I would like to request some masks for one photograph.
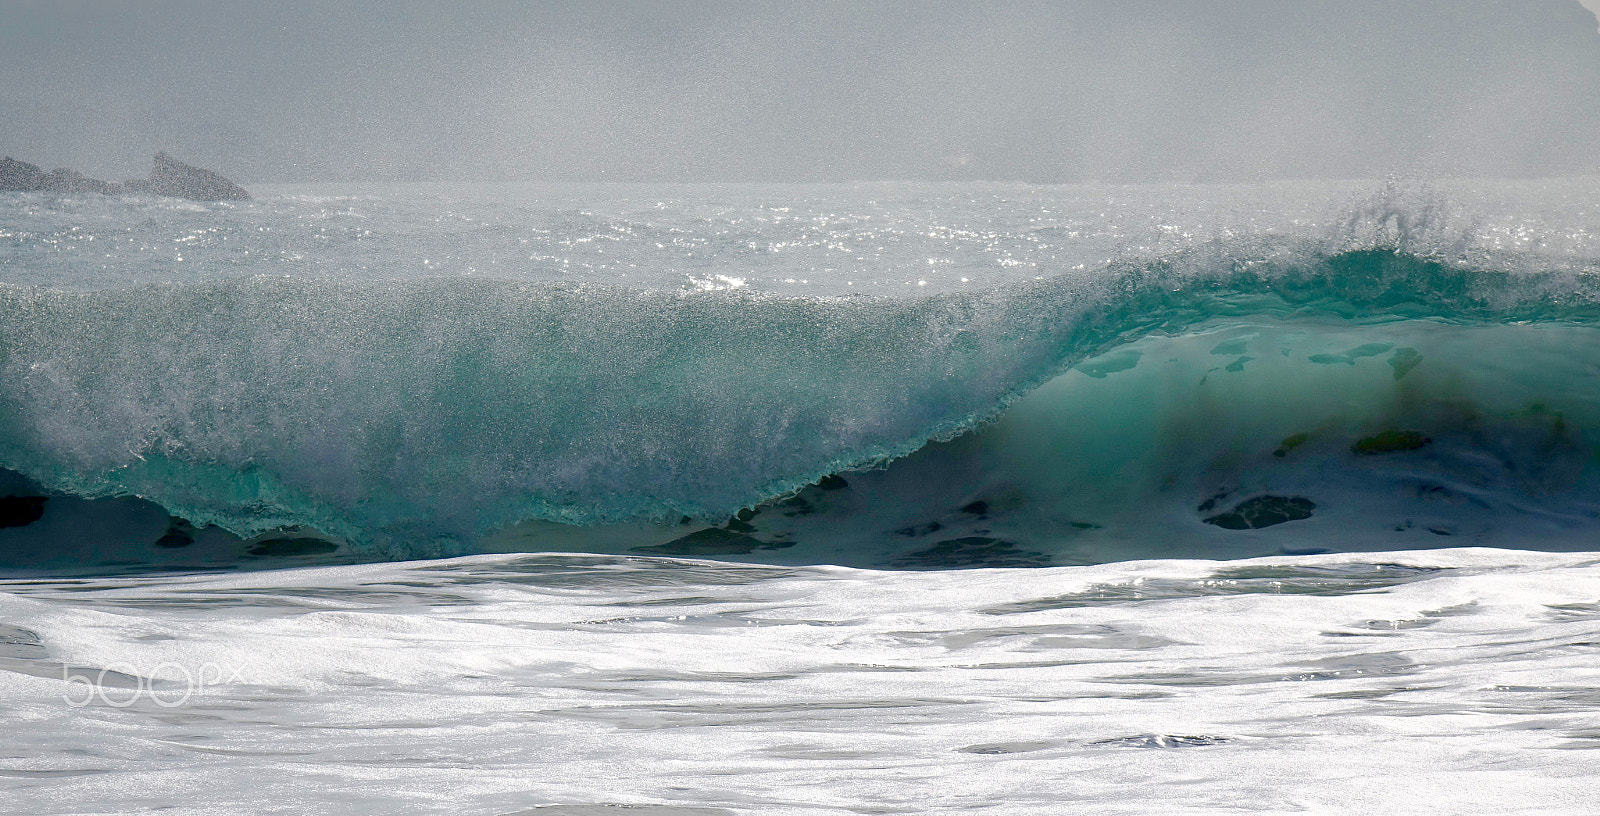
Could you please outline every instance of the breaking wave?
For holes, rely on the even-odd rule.
[[[0,285],[0,464],[53,494],[87,498],[139,496],[194,524],[251,536],[291,527],[316,529],[374,557],[464,552],[520,523],[714,525],[842,473],[907,471],[955,437],[988,440],[1025,426],[995,422],[1016,400],[1048,383],[1055,425],[1139,449],[1138,418],[1200,416],[1226,378],[1253,395],[1217,427],[1258,427],[1268,455],[1299,432],[1307,447],[1348,452],[1364,436],[1406,432],[1467,450],[1484,410],[1439,406],[1496,404],[1506,418],[1544,404],[1570,438],[1584,431],[1589,395],[1571,376],[1600,365],[1600,345],[1574,340],[1600,321],[1600,285],[1585,262],[1527,252],[1463,251],[1417,216],[1393,209],[1355,219],[1335,237],[1219,238],[1173,251],[1131,251],[1103,266],[992,289],[915,298],[794,296],[736,291],[644,291],[611,285],[464,279],[362,281],[261,277],[88,291]],[[1133,476],[1087,470],[1084,463],[1127,470],[1136,456],[1078,451],[1048,481],[1058,497],[1149,493],[1128,479],[1170,484],[1171,473],[1211,467],[1160,461]],[[1524,361],[1522,379],[1482,378],[1483,393],[1462,394],[1464,358],[1447,378],[1426,345],[1446,328],[1476,333],[1472,355]],[[1295,494],[1243,508],[1244,494],[1276,495],[1189,474],[1216,492],[1210,514],[1238,514],[1210,527],[1255,529],[1247,516],[1315,515],[1322,502]],[[1332,436],[1267,420],[1334,389],[1366,394],[1365,419]],[[1107,522],[1061,512],[1071,530],[1107,529]],[[1071,548],[1059,542],[1015,549],[1053,558]],[[1184,361],[1185,381],[1152,362],[1160,354]],[[1330,375],[1336,367],[1379,375],[1358,385]],[[919,500],[900,487],[893,502],[914,517]],[[1139,391],[1070,384],[1097,381],[1139,383]],[[1405,399],[1415,417],[1377,408]],[[1085,560],[1117,554],[1105,540]]]

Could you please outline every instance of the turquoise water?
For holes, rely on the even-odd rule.
[[[1387,527],[1446,529],[1500,546],[1554,546],[1590,524],[1595,404],[1586,376],[1600,361],[1589,338],[1600,311],[1587,209],[1541,224],[1517,203],[1561,197],[1509,183],[1470,192],[1306,184],[1250,188],[818,187],[681,189],[593,188],[603,208],[573,209],[574,191],[468,193],[406,188],[342,195],[282,194],[243,206],[12,195],[0,308],[0,463],[68,506],[74,498],[139,497],[193,527],[250,539],[290,531],[329,538],[349,557],[418,557],[510,548],[702,554],[883,566],[1075,563],[1171,552],[1181,544],[1216,557],[1380,545],[1370,532],[1330,533],[1340,513]],[[1196,518],[1290,506],[1298,543],[1242,524]],[[1456,511],[1367,510],[1379,495],[1410,489],[1458,498]],[[1363,437],[1418,433],[1430,442],[1377,457],[1354,451]],[[1523,475],[1533,464],[1567,473],[1555,488]],[[895,530],[947,530],[920,549]],[[654,265],[653,279],[631,284],[618,269]],[[1267,455],[1297,434],[1308,443],[1291,457]],[[113,247],[96,272],[94,238]],[[1512,521],[1531,514],[1560,535]],[[876,263],[878,286],[855,281]],[[1581,200],[1579,181],[1556,190]],[[977,501],[995,512],[959,512]]]
[[[1583,179],[1410,188],[1372,183],[1156,188],[888,185],[853,187],[269,190],[245,206],[155,200],[0,196],[0,700],[0,811],[222,813],[740,814],[1161,812],[1584,813],[1595,799],[1596,523],[1600,516],[1600,352],[1594,184]]]

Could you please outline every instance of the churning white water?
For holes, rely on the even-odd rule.
[[[1391,813],[1585,813],[1594,806],[1600,730],[1600,559],[1498,550],[1440,550],[1386,555],[1285,557],[1233,562],[1153,561],[1065,568],[894,573],[595,556],[527,555],[182,577],[14,580],[0,584],[4,811],[19,813],[316,813],[641,814],[1382,812]]]

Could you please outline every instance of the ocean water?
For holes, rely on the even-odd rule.
[[[1215,812],[1583,813],[1598,794],[1600,591],[1600,183],[1588,178],[1539,181],[1331,182],[1145,187],[962,184],[264,187],[253,202],[202,204],[158,198],[0,194],[0,732],[0,808],[19,813],[437,812],[561,814]]]

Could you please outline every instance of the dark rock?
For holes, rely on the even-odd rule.
[[[6,157],[0,160],[0,191],[42,191],[74,194],[89,193],[99,193],[103,194],[120,192],[120,185],[90,178],[70,169],[58,168],[46,173],[37,166]]]
[[[1308,441],[1310,437],[1309,434],[1303,432],[1294,434],[1282,440],[1278,448],[1273,451],[1274,456],[1280,458],[1286,457],[1288,453]]]
[[[30,525],[41,518],[47,497],[37,496],[8,496],[0,498],[0,528],[19,527]]]
[[[36,191],[44,189],[46,174],[37,166],[16,160],[8,156],[0,160],[0,191]]]
[[[180,530],[173,530],[169,529],[166,533],[154,542],[155,546],[165,548],[180,548],[192,545],[194,542],[192,535]]]
[[[183,164],[162,153],[157,153],[148,180],[131,180],[120,185],[87,177],[76,171],[60,167],[46,174],[37,166],[6,157],[0,160],[0,191],[39,191],[75,194],[89,193],[112,194],[159,194],[201,201],[250,200],[249,193],[231,181],[213,172]]]
[[[768,545],[748,535],[719,528],[708,528],[681,537],[660,545],[631,548],[633,552],[661,555],[678,555],[695,556],[748,554],[758,549],[768,549],[792,545]]]
[[[1365,455],[1378,455],[1419,449],[1431,443],[1431,439],[1418,432],[1390,430],[1358,440],[1351,447],[1355,453]]]
[[[259,542],[250,547],[248,554],[252,556],[273,557],[283,557],[317,555],[335,552],[338,548],[337,544],[319,539],[309,538],[275,538]]]
[[[821,490],[830,491],[849,488],[846,480],[837,475],[829,475],[820,480],[817,485]]]
[[[195,528],[189,522],[183,519],[174,517],[170,521],[168,531],[155,542],[155,546],[166,548],[178,548],[190,546],[194,543]]]
[[[794,496],[777,503],[778,507],[785,508],[783,515],[787,517],[795,517],[809,515],[815,513],[816,509],[811,502],[801,496]]]
[[[156,154],[149,180],[152,191],[158,194],[185,198],[200,201],[248,200],[252,197],[248,192],[231,181],[213,172],[181,163],[162,152]]]
[[[1042,553],[1021,550],[1015,543],[983,536],[972,536],[938,542],[930,548],[909,553],[889,563],[889,566],[914,569],[1033,567],[1050,566],[1052,560]]]
[[[1242,502],[1231,511],[1207,518],[1205,522],[1226,529],[1238,530],[1263,528],[1291,521],[1312,518],[1315,503],[1302,497],[1285,497],[1268,495],[1255,497]]]
[[[119,185],[87,177],[78,172],[63,168],[57,168],[44,176],[45,185],[43,189],[53,192],[76,194],[91,193],[108,194],[121,192]]]
[[[981,516],[987,513],[989,506],[986,501],[979,500],[972,502],[961,508],[961,512],[969,514]]]

